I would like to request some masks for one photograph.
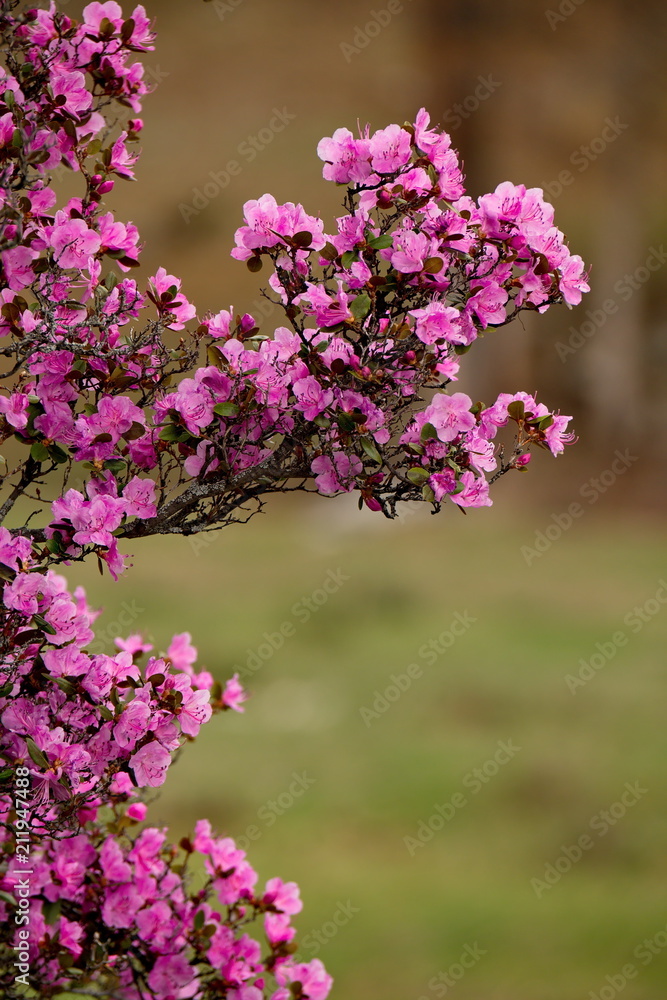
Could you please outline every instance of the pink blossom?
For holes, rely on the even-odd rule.
[[[461,344],[466,343],[465,335],[461,331],[460,313],[456,309],[438,301],[434,301],[422,308],[413,310],[409,313],[417,319],[415,333],[424,344],[432,345],[441,339],[453,344]]]
[[[56,68],[51,74],[51,86],[54,98],[54,102],[59,110],[65,110],[70,115],[76,118],[81,118],[83,114],[90,109],[92,102],[92,94],[88,91],[84,74],[78,71],[70,72]]]
[[[373,170],[379,173],[392,173],[400,169],[408,163],[411,157],[411,137],[407,131],[394,124],[384,129],[376,131],[370,138],[371,165]]]
[[[200,727],[210,719],[212,714],[212,708],[210,702],[210,694],[206,689],[195,690],[191,688],[183,693],[183,700],[178,711],[178,717],[183,733],[194,738],[199,733]]]
[[[471,471],[465,471],[461,477],[460,482],[464,487],[462,491],[457,494],[451,495],[451,500],[455,503],[462,507],[473,507],[488,506],[492,505],[492,501],[489,495],[489,489],[488,482],[484,477],[477,478]]]
[[[149,479],[142,479],[136,476],[128,483],[123,492],[123,499],[126,503],[126,513],[146,520],[154,517],[158,514],[155,502],[155,483]]]
[[[393,242],[394,248],[389,254],[390,262],[395,269],[403,273],[413,273],[421,270],[429,253],[430,242],[424,233],[415,232],[410,229],[405,228],[395,231]]]
[[[171,643],[167,651],[167,655],[175,669],[183,671],[192,675],[192,664],[197,660],[197,649],[191,644],[191,636],[189,632],[185,632],[173,636]]]
[[[475,426],[475,418],[470,412],[472,401],[470,397],[463,393],[456,393],[449,395],[442,393],[437,393],[434,397],[429,407],[424,411],[426,418],[435,428],[440,441],[447,442],[454,440],[458,434],[468,431]]]
[[[107,889],[102,909],[102,918],[108,927],[121,928],[128,928],[132,926],[138,911],[143,904],[144,900],[138,888],[131,881]]]
[[[39,252],[29,247],[20,245],[3,251],[0,255],[7,285],[12,291],[21,291],[31,285],[35,280],[36,276],[31,264],[39,257]]]
[[[456,487],[456,480],[452,470],[447,469],[442,472],[436,473],[430,476],[428,483],[433,491],[436,501],[440,502],[444,496],[452,493]]]
[[[153,645],[144,641],[140,633],[135,633],[124,639],[119,637],[114,639],[114,644],[121,650],[127,651],[132,657],[140,655],[153,649]]]
[[[297,884],[293,882],[284,883],[280,878],[272,878],[267,882],[263,898],[263,903],[271,905],[283,913],[292,915],[300,912],[303,906],[302,902],[299,896],[299,888]]]
[[[222,696],[222,704],[227,708],[242,713],[246,710],[241,705],[248,697],[247,693],[239,682],[238,674],[234,674],[231,678],[227,680]]]
[[[322,389],[319,380],[312,376],[308,376],[295,382],[293,388],[296,401],[295,408],[303,412],[305,419],[311,421],[331,405],[333,401],[333,392],[329,389]]]
[[[331,976],[327,974],[322,962],[318,959],[314,959],[310,962],[298,964],[292,966],[286,965],[279,967],[276,973],[277,980],[281,984],[300,982],[303,995],[310,1000],[327,1000],[333,981]]]
[[[52,228],[50,234],[50,244],[54,252],[54,258],[61,268],[80,268],[85,269],[88,265],[89,258],[99,251],[101,243],[99,235],[87,226],[86,222],[82,219],[72,219],[60,222]]]
[[[333,137],[321,139],[317,147],[317,153],[320,159],[325,161],[323,172],[324,179],[338,183],[361,182],[367,179],[371,172],[370,159],[370,142],[366,139],[355,139],[350,131],[345,128],[340,128],[333,132]]]
[[[506,318],[505,306],[508,296],[507,291],[492,280],[484,280],[481,287],[467,302],[467,310],[475,313],[482,327],[486,327],[492,324],[499,324],[504,322]]]
[[[166,772],[171,762],[171,755],[158,741],[153,740],[143,746],[130,757],[129,763],[133,770],[138,787],[150,786],[156,787],[164,783]]]
[[[100,866],[105,879],[109,882],[127,883],[133,879],[132,867],[125,861],[123,853],[119,844],[113,837],[107,837],[100,849],[99,856]]]

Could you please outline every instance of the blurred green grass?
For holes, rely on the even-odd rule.
[[[461,1000],[586,1000],[631,961],[639,972],[623,989],[624,1000],[656,1000],[664,996],[667,954],[657,954],[645,968],[633,950],[667,926],[664,892],[667,789],[664,780],[664,646],[667,612],[663,607],[635,636],[622,619],[654,595],[665,573],[666,529],[648,520],[591,509],[529,567],[520,551],[551,518],[539,507],[472,512],[465,520],[452,508],[439,517],[414,515],[397,524],[356,512],[348,500],[272,504],[269,514],[205,539],[157,539],[134,543],[136,565],[116,586],[80,566],[69,572],[106,611],[97,624],[104,630],[124,606],[141,610],[128,631],[140,630],[164,650],[173,632],[190,630],[203,663],[223,679],[287,622],[295,632],[252,676],[247,712],[215,718],[177,762],[148,817],[178,838],[206,815],[221,832],[240,837],[255,825],[248,855],[264,880],[276,874],[299,882],[306,906],[297,919],[303,959],[320,956],[336,979],[333,997],[413,998],[454,995]],[[626,782],[638,781],[648,792],[603,836],[593,833],[594,847],[539,899],[530,884],[590,827],[591,818],[620,799]],[[572,694],[563,680],[617,630],[625,630],[630,641],[584,686]],[[467,804],[412,857],[403,841],[458,791]],[[395,703],[366,726],[360,713],[413,661],[424,670]],[[522,748],[476,795],[463,782],[466,775],[492,758],[501,739]],[[477,619],[432,666],[419,654],[420,646],[449,628],[456,611]],[[450,989],[430,983],[476,944],[487,953]],[[350,577],[308,619],[295,606],[320,588],[330,572]],[[270,801],[287,803],[294,773],[306,773],[313,784],[278,816]],[[317,950],[311,933],[322,928],[324,946]],[[339,906],[359,910],[346,920]]]

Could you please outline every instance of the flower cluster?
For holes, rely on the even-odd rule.
[[[0,522],[25,509],[24,526],[0,529],[0,725],[0,908],[3,987],[13,982],[11,957],[19,945],[30,949],[30,984],[43,998],[86,987],[125,999],[325,1000],[332,981],[319,961],[299,964],[292,918],[301,908],[297,886],[272,878],[258,894],[257,875],[230,837],[217,837],[204,820],[177,848],[156,828],[144,827],[146,792],[162,784],[174,755],[218,709],[242,710],[245,694],[236,676],[219,685],[207,671],[195,672],[196,651],[184,632],[158,657],[139,635],[117,640],[117,651],[91,655],[95,613],[53,568],[93,556],[116,577],[126,568],[120,541],[158,533],[189,534],[248,519],[271,493],[300,489],[328,495],[355,491],[369,508],[393,518],[401,501],[422,500],[438,510],[447,498],[461,509],[490,504],[489,485],[508,470],[526,468],[533,446],[558,454],[573,439],[569,419],[523,392],[503,393],[489,406],[453,390],[463,358],[477,339],[527,310],[543,312],[556,302],[574,306],[588,288],[583,262],[569,251],[540,190],[506,183],[476,200],[467,195],[456,151],[422,108],[413,124],[359,133],[339,129],[317,147],[326,179],[345,187],[345,212],[330,228],[297,203],[278,204],[269,193],[247,203],[232,255],[255,273],[269,265],[267,295],[281,312],[281,324],[262,332],[252,316],[225,309],[199,318],[175,277],[162,268],[143,282],[135,278],[141,251],[138,229],[105,210],[104,199],[119,180],[133,179],[146,85],[137,55],[152,49],[154,35],[143,5],[126,18],[115,0],[87,4],[80,22],[56,10],[30,9],[18,0],[0,0],[0,357],[0,440],[8,457],[0,494]],[[16,837],[27,820],[40,837],[31,859],[29,942],[23,945],[10,913],[23,881]],[[81,181],[80,195],[59,202],[54,179],[65,166]],[[245,933],[250,921],[262,918],[267,949]],[[30,807],[11,784],[19,770],[31,788]],[[515,433],[509,448],[495,439],[509,424]]]

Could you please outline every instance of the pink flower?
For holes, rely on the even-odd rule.
[[[99,235],[89,228],[83,219],[71,219],[60,223],[51,228],[50,237],[50,244],[54,252],[54,258],[60,267],[85,269],[88,265],[89,258],[99,251],[101,244]]]
[[[345,128],[339,128],[334,132],[333,137],[324,138],[318,143],[317,152],[319,158],[325,162],[323,173],[323,178],[337,183],[362,182],[367,179],[371,172],[371,167],[369,162],[370,154],[370,145],[367,139],[355,139],[350,131]]]
[[[56,107],[60,110],[64,110],[73,117],[79,118],[92,107],[92,94],[88,91],[84,74],[78,71],[70,72],[56,68],[51,75],[51,86]]]
[[[484,280],[482,288],[469,298],[466,306],[467,310],[475,313],[482,327],[486,327],[492,324],[499,324],[504,322],[506,318],[505,305],[508,298],[507,291],[492,280]]]
[[[233,677],[227,680],[222,696],[222,702],[225,707],[242,713],[246,710],[241,705],[248,697],[247,693],[243,688],[238,679],[238,674],[234,674]]]
[[[167,656],[171,661],[175,669],[183,671],[191,675],[192,673],[192,664],[197,660],[197,650],[191,643],[191,636],[189,632],[185,632],[173,636],[172,641],[167,651]]]
[[[4,251],[0,255],[7,285],[12,291],[21,291],[31,285],[34,281],[36,276],[32,266],[33,261],[39,257],[39,252],[29,247],[19,245]]]
[[[209,693],[206,689],[196,690],[191,688],[183,693],[183,699],[178,712],[178,717],[183,733],[194,738],[198,734],[201,726],[211,718],[212,712]]]
[[[28,420],[27,411],[29,404],[29,400],[28,396],[22,393],[13,393],[8,397],[0,395],[0,412],[8,423],[17,430],[21,430],[26,427]]]
[[[465,471],[462,475],[459,482],[463,485],[464,489],[457,494],[451,496],[452,501],[462,507],[469,507],[492,506],[492,501],[489,495],[489,487],[486,478],[476,478],[473,473],[469,471]]]
[[[310,1000],[326,1000],[330,991],[333,981],[331,976],[327,974],[322,962],[318,959],[314,959],[310,962],[290,966],[284,965],[277,968],[276,977],[281,986],[292,982],[300,982],[303,995]]]
[[[196,971],[182,954],[175,954],[164,956],[159,956],[147,978],[147,982],[157,1000],[184,1000],[184,998],[193,997],[199,990],[199,981]]]
[[[99,31],[102,20],[107,19],[117,28],[121,27],[123,20],[123,12],[121,6],[113,0],[107,0],[107,2],[93,2],[89,4],[84,8],[83,13],[84,23],[96,31]]]
[[[150,729],[151,710],[148,704],[135,698],[123,710],[114,727],[114,739],[117,744],[124,749],[133,749],[136,744]]]
[[[440,441],[447,442],[454,440],[459,433],[471,430],[475,425],[475,418],[471,412],[472,402],[470,397],[462,393],[455,393],[450,396],[443,393],[439,393],[434,396],[431,404],[424,411],[426,418],[435,428]]]
[[[100,849],[99,856],[99,861],[104,878],[109,882],[126,883],[132,881],[133,875],[131,866],[125,861],[123,853],[117,841],[112,837],[107,837]]]
[[[571,444],[576,441],[576,435],[572,432],[565,433],[567,426],[572,417],[558,414],[553,414],[553,422],[544,432],[547,445],[554,456],[562,453],[565,445]]]
[[[570,306],[578,305],[581,301],[583,293],[590,291],[584,263],[581,257],[577,255],[571,255],[560,268],[559,288],[565,302]]]
[[[105,924],[114,928],[127,928],[131,927],[139,910],[144,902],[144,898],[138,889],[131,881],[107,889],[102,909],[102,918]]]
[[[318,380],[313,376],[308,376],[295,382],[293,386],[293,390],[297,400],[294,408],[303,412],[305,419],[311,421],[331,405],[334,399],[332,389],[323,389]]]
[[[422,308],[413,310],[409,313],[417,319],[415,333],[423,343],[430,345],[441,339],[453,344],[466,344],[465,334],[461,331],[461,320],[460,313],[456,309],[438,301],[434,301]]]
[[[340,450],[333,453],[333,460],[328,456],[322,455],[315,458],[311,463],[311,470],[316,473],[315,482],[320,493],[327,494],[333,494],[343,490],[349,493],[354,487],[354,477],[363,471],[363,464],[356,455],[350,456]]]
[[[130,757],[129,763],[133,770],[138,787],[150,786],[156,787],[164,783],[166,772],[171,763],[171,755],[157,740],[153,740],[143,746]]]
[[[379,173],[392,173],[399,170],[411,160],[411,137],[409,133],[394,123],[385,129],[377,130],[370,139],[371,166],[373,170]]]
[[[126,503],[126,514],[146,520],[155,517],[157,513],[157,508],[155,502],[155,482],[149,479],[142,479],[136,476],[128,483],[123,492],[123,499]]]
[[[429,255],[430,242],[426,235],[404,228],[396,231],[393,238],[394,249],[389,254],[389,259],[393,267],[401,273],[413,273],[421,270],[425,260]]]
[[[452,493],[456,487],[456,481],[454,471],[447,469],[442,472],[433,474],[429,479],[428,483],[433,491],[436,501],[440,502],[444,496]]]
[[[278,910],[286,914],[292,915],[300,912],[303,906],[302,902],[299,896],[299,886],[294,882],[285,883],[278,877],[268,880],[263,897],[263,903],[272,905]]]

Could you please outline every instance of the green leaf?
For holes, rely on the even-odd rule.
[[[52,678],[57,686],[66,694],[73,695],[76,691],[76,687],[71,681],[64,677],[56,677]]]
[[[406,475],[409,481],[418,486],[422,486],[430,477],[430,473],[424,467],[412,467],[407,471]]]
[[[540,431],[544,431],[550,427],[554,422],[553,416],[551,414],[547,414],[539,420],[538,424],[538,428]]]
[[[370,298],[366,293],[362,293],[353,300],[350,306],[350,311],[355,319],[359,321],[363,320],[369,313],[371,308],[371,302]]]
[[[427,259],[424,263],[422,270],[427,273],[431,273],[433,274],[438,273],[443,269],[444,261],[439,257],[434,256]]]
[[[426,502],[435,503],[435,495],[431,487],[426,483],[422,488],[422,497]]]
[[[103,464],[104,469],[110,471],[115,475],[122,473],[126,467],[126,462],[120,459],[108,459]]]
[[[227,401],[214,405],[213,412],[217,415],[223,417],[236,417],[240,411],[239,405],[231,401]]]
[[[51,459],[57,464],[64,464],[69,460],[69,456],[65,450],[57,444],[54,443],[48,447],[48,453]]]
[[[57,630],[51,625],[39,614],[33,615],[33,619],[38,626],[41,630],[43,632],[51,635],[56,634]]]
[[[421,442],[426,442],[430,440],[437,439],[438,437],[437,431],[433,424],[428,422],[423,425],[420,436]]]
[[[376,250],[390,248],[393,244],[393,240],[391,235],[388,233],[375,238],[368,240],[368,246]]]
[[[341,264],[344,269],[348,269],[351,265],[351,264],[359,259],[357,251],[351,250],[344,253],[341,258]]]
[[[249,271],[253,273],[259,272],[263,268],[263,263],[261,257],[257,256],[253,256],[247,260],[246,264]]]
[[[382,464],[382,458],[377,448],[372,440],[366,437],[361,437],[360,442],[363,450],[370,459],[379,464]]]
[[[111,721],[115,718],[113,714],[105,705],[98,705],[97,708],[98,713],[107,721]]]
[[[200,931],[203,929],[206,919],[205,914],[203,910],[199,910],[195,916],[194,923],[194,927],[196,931]]]
[[[348,413],[342,412],[336,416],[336,420],[340,429],[344,432],[349,433],[355,430],[356,424],[352,417]]]
[[[186,428],[171,424],[162,429],[159,436],[161,440],[171,443],[182,442],[189,440],[190,435]]]
[[[46,923],[49,925],[54,925],[60,916],[61,908],[61,900],[52,901],[46,901],[42,903],[42,913]]]
[[[49,765],[49,761],[44,754],[38,747],[32,738],[28,736],[24,737],[29,754],[33,762],[38,766],[44,769],[48,769]]]
[[[520,400],[514,400],[507,408],[508,415],[513,419],[517,421],[524,418],[525,412],[524,402]]]
[[[33,460],[37,462],[43,462],[48,461],[49,457],[48,447],[39,441],[35,441],[32,445],[30,455]]]

